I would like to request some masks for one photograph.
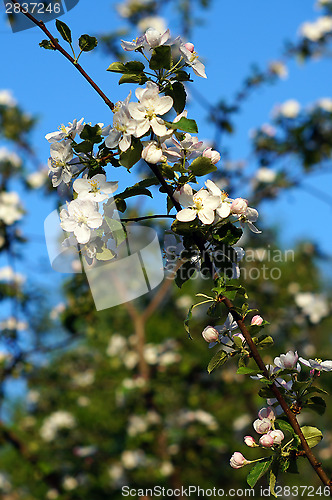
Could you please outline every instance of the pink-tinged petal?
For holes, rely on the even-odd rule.
[[[76,236],[78,242],[82,244],[84,244],[88,242],[90,238],[91,232],[89,228],[88,228],[86,224],[79,224],[81,225],[77,225],[74,231],[74,235]]]
[[[245,214],[247,220],[251,222],[256,222],[258,218],[259,215],[257,210],[253,208],[249,207],[248,207]]]
[[[154,108],[155,109],[155,113],[158,114],[162,115],[166,113],[171,109],[173,105],[173,101],[172,97],[168,96],[164,96],[160,98],[159,98]]]
[[[247,224],[249,228],[253,233],[258,234],[262,233],[262,231],[257,228],[254,224],[249,221],[248,220]]]
[[[157,136],[161,137],[167,133],[167,129],[164,123],[164,119],[163,121],[161,118],[155,117],[157,118],[152,118],[151,122],[150,120],[151,127],[153,131]]]
[[[331,371],[332,369],[332,361],[324,361],[320,363],[320,364],[324,371]]]
[[[144,119],[143,121],[137,122],[135,134],[135,137],[140,137],[146,134],[150,129],[150,122],[148,119]]]
[[[170,36],[170,31],[168,28],[167,30],[161,37],[160,41],[160,45],[164,45],[166,42],[167,41],[169,40]]]
[[[229,216],[231,211],[230,204],[228,203],[222,203],[216,210],[216,212],[221,218],[225,218]]]
[[[198,211],[198,217],[201,221],[203,223],[208,225],[213,223],[215,215],[213,210],[209,208],[205,208],[202,210]]]
[[[60,225],[64,231],[71,232],[73,232],[77,224],[77,222],[71,218],[65,218],[67,219],[62,219]],[[61,218],[61,215],[60,216]]]
[[[108,182],[102,187],[102,191],[107,194],[110,194],[115,192],[118,188],[118,182]]]
[[[196,211],[188,208],[187,208],[178,212],[176,216],[177,220],[181,221],[182,222],[186,222],[193,221],[196,217]]]
[[[128,105],[128,109],[132,117],[136,120],[140,120],[144,119],[146,114],[146,110],[144,106],[142,104],[138,103],[129,103]]]
[[[137,46],[136,42],[132,42],[121,40],[121,46],[123,50],[128,51],[132,51],[136,49],[137,47]]]

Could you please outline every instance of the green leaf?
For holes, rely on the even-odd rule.
[[[207,315],[214,318],[219,318],[223,316],[224,314],[224,310],[221,302],[217,301],[216,301],[209,307],[207,311]]]
[[[280,430],[284,433],[288,432],[292,435],[296,434],[295,433],[294,429],[292,427],[289,422],[286,421],[281,419],[278,419],[274,421],[278,426]]]
[[[226,244],[229,245],[234,245],[241,237],[243,233],[242,229],[241,229],[237,227],[232,223],[231,222],[227,222],[226,224],[221,225],[213,235],[214,239],[221,241]]]
[[[136,83],[140,85],[143,85],[148,79],[144,73],[133,73],[131,74],[127,73],[129,74],[124,74],[120,79],[118,83],[120,84],[127,83]]]
[[[310,426],[305,426],[300,428],[310,448],[312,448],[318,444],[323,438],[322,432],[318,429],[314,427]]]
[[[128,169],[129,169],[134,165],[141,159],[141,155],[143,148],[141,141],[138,139],[132,138],[132,142],[130,147],[125,151],[120,154],[120,161],[121,165],[122,165]]]
[[[79,46],[82,51],[86,52],[91,51],[98,45],[98,41],[96,37],[92,37],[87,34],[84,34],[80,36],[79,41]]]
[[[177,129],[190,133],[198,133],[198,128],[196,123],[195,120],[182,117],[179,121],[175,123],[167,122],[165,120],[167,127],[175,130]]]
[[[101,250],[96,252],[96,259],[100,261],[107,261],[113,259],[115,255],[111,250],[105,247],[104,246]]]
[[[125,68],[125,64],[123,62],[117,61],[118,62],[113,62],[107,69],[107,71],[119,73],[124,73],[126,72]]]
[[[56,49],[50,40],[42,40],[39,44],[40,47],[46,49],[55,51]],[[58,39],[55,40],[58,42]]]
[[[191,261],[187,261],[178,269],[176,275],[175,280],[175,284],[180,288],[181,288],[183,284],[191,278],[196,271],[196,267],[195,266]]]
[[[260,389],[258,393],[259,396],[265,399],[270,398],[274,398],[275,396],[272,390],[268,387],[264,387]]]
[[[203,176],[217,170],[217,167],[212,163],[211,159],[201,156],[197,158],[191,163],[189,168],[195,176]]]
[[[173,107],[178,114],[182,113],[185,107],[186,103],[186,99],[187,95],[183,84],[179,82],[174,82],[171,87],[169,87],[165,90],[165,94],[173,98]]]
[[[187,316],[184,322],[184,326],[187,333],[190,339],[192,340],[192,338],[190,332],[189,325],[190,321],[192,318],[192,310],[194,306],[193,304],[189,309],[188,312]]]
[[[326,408],[326,403],[323,398],[316,396],[314,396],[307,400],[307,402],[302,406],[314,411],[320,415],[324,415]]]
[[[120,221],[107,216],[104,213],[104,218],[107,224],[111,231],[117,247],[127,238],[127,235]]]
[[[150,69],[154,70],[165,69],[170,69],[172,64],[171,49],[171,47],[166,45],[162,45],[157,47],[153,49],[152,54],[149,65]]]
[[[226,362],[228,358],[228,354],[225,351],[221,350],[217,352],[210,361],[207,368],[207,371],[210,373],[217,368],[221,366]]]
[[[260,370],[250,368],[246,367],[239,367],[236,373],[238,374],[247,375],[256,375],[262,373],[262,371]]]
[[[148,196],[152,198],[153,197],[151,192],[146,188],[140,186],[134,185],[134,186],[126,188],[126,190],[116,195],[116,198],[120,198],[125,199],[136,196],[140,195],[144,195]]]
[[[108,67],[107,71],[126,74],[124,73],[131,74],[141,73],[144,71],[145,67],[143,63],[138,61],[130,61],[126,63],[125,63],[118,61],[113,63]]]
[[[273,338],[272,337],[267,335],[264,335],[259,338],[258,339],[257,344],[256,342],[257,347],[262,348],[260,349],[266,348],[274,344]]]
[[[255,486],[259,479],[267,473],[271,466],[272,462],[272,457],[269,457],[263,461],[256,463],[251,469],[247,477],[247,481],[248,485],[252,488]]]
[[[177,70],[179,71],[175,71],[176,77],[179,82],[186,81],[193,81],[190,78],[190,74],[185,71],[181,70]]]
[[[89,141],[93,143],[98,143],[102,141],[101,130],[100,126],[97,124],[94,126],[88,125],[90,124],[85,124],[85,125],[80,135],[80,137],[84,140]]]
[[[190,233],[191,233],[200,228],[200,224],[198,220],[198,219],[188,222],[184,222],[178,221],[177,219],[172,223],[171,228],[173,232],[180,235],[184,235]]]
[[[56,27],[58,31],[62,37],[67,43],[71,43],[72,42],[71,31],[69,27],[63,22],[57,19],[56,22]]]
[[[76,153],[89,153],[92,151],[93,147],[93,143],[89,141],[84,141],[73,146],[73,148]]]

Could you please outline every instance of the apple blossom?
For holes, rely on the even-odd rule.
[[[135,94],[139,101],[137,104],[132,102],[128,104],[128,108],[131,115],[136,121],[136,127],[135,136],[140,137],[146,134],[151,128],[156,135],[161,137],[167,133],[167,128],[163,119],[162,119],[156,115],[163,115],[171,109],[173,104],[173,99],[169,96],[159,96],[159,86],[152,82],[147,82],[145,89],[137,88]]]
[[[18,193],[14,191],[8,192],[3,190],[0,194],[0,221],[7,225],[11,225],[22,218],[24,213],[20,200]]]
[[[109,194],[114,193],[118,187],[118,182],[106,182],[106,176],[103,174],[97,174],[91,178],[80,178],[75,180],[73,184],[73,188],[78,194],[78,199],[86,200],[90,200],[98,203],[103,201],[109,198]]]
[[[121,46],[123,50],[128,51],[133,51],[141,48],[145,46],[147,42],[146,41],[145,35],[141,35],[141,36],[133,40],[132,42],[121,40]]]
[[[10,163],[10,166],[15,168],[19,168],[21,166],[22,162],[20,157],[15,153],[10,151],[5,147],[1,147],[0,150],[0,163],[3,162]]]
[[[274,358],[274,362],[277,367],[281,369],[295,369],[299,372],[301,370],[300,366],[298,362],[299,357],[297,353],[298,352],[289,351],[285,354],[282,354],[278,357]]]
[[[278,430],[272,430],[267,433],[267,437],[268,436],[272,437],[273,441],[273,445],[274,444],[280,445],[284,438],[284,435],[282,431],[277,429]]]
[[[67,210],[63,209],[61,210],[60,215],[61,222],[60,224],[63,230],[69,232],[73,232],[79,243],[84,244],[90,240],[91,234],[91,230],[100,227],[103,221],[102,215],[97,210],[97,205],[93,202],[89,200],[76,199],[67,204]]]
[[[215,328],[211,326],[208,326],[203,330],[202,335],[205,341],[211,343],[211,342],[215,342],[217,341],[219,337],[219,333]]]
[[[81,133],[84,127],[84,118],[81,118],[81,120],[74,119],[73,123],[69,122],[68,126],[62,125],[60,126],[58,131],[46,134],[45,138],[48,142],[53,143],[60,141],[67,138],[74,139],[76,135]]]
[[[291,99],[290,99],[275,108],[274,112],[276,116],[282,116],[289,119],[295,119],[298,115],[300,111],[300,105],[297,100]]]
[[[239,452],[234,452],[230,460],[230,463],[231,467],[236,469],[241,468],[245,465],[251,462],[247,461],[244,456]]]
[[[319,359],[312,359],[306,360],[300,356],[299,361],[303,364],[310,367],[312,369],[318,371],[328,371],[326,372],[332,371],[332,360],[329,360],[323,361]]]
[[[219,342],[227,343],[231,342],[230,341],[229,337],[224,334],[229,334],[234,330],[238,328],[238,326],[236,320],[235,322],[231,313],[229,313],[223,325],[220,325],[213,327],[218,331],[219,335]],[[212,342],[209,344],[209,348],[211,348],[215,346],[218,342]]]
[[[253,422],[253,426],[256,432],[260,434],[264,434],[268,432],[271,428],[271,423],[270,419],[266,418],[262,418],[264,419],[257,419]]]
[[[234,340],[234,337],[238,338],[243,342],[241,343],[245,342],[245,336],[244,338],[243,334],[239,333],[235,333],[237,334],[233,334],[232,337]]]
[[[170,36],[170,30],[168,29],[162,34],[155,29],[153,28],[149,28],[145,33],[145,37],[146,41],[150,48],[155,48],[155,47],[163,45],[169,40]]]
[[[244,439],[245,444],[249,447],[257,447],[257,445],[254,438],[253,437],[248,435],[249,436],[245,436]]]
[[[205,183],[205,184],[210,194],[214,196],[218,196],[220,198],[220,202],[217,208],[216,209],[216,214],[221,218],[225,218],[229,216],[231,212],[231,201],[228,197],[227,193],[224,193],[226,192],[220,190],[218,186],[212,181],[208,179]]]
[[[276,418],[275,411],[274,413],[274,408],[269,406],[270,407],[265,408],[265,407],[260,410],[258,414],[259,419],[261,419],[262,420],[267,418],[268,419],[272,421],[274,421]]]
[[[261,436],[259,440],[259,444],[263,447],[267,448],[271,448],[274,444],[274,440],[272,436],[268,434],[265,434]]]
[[[233,200],[231,204],[231,210],[232,214],[235,214],[240,215],[245,214],[248,207],[248,201],[242,198],[237,198]]]
[[[203,152],[202,156],[210,159],[213,164],[215,164],[219,162],[221,157],[219,152],[210,148],[206,148]]]
[[[113,118],[113,127],[109,126],[102,129],[102,134],[107,136],[105,140],[105,144],[107,148],[113,149],[119,145],[120,151],[127,151],[131,144],[131,136],[135,135],[136,129],[136,123],[131,117],[127,108],[125,105],[119,106],[119,111],[115,112]]]
[[[67,184],[69,183],[71,179],[73,174],[72,167],[70,163],[73,158],[73,153],[71,143],[69,140],[65,140],[66,141],[52,143],[51,145],[50,152],[51,156],[48,162],[49,172],[51,176],[53,187],[57,187],[63,182]]]
[[[193,221],[197,216],[203,224],[212,224],[215,216],[214,213],[220,202],[219,198],[211,195],[207,190],[201,189],[193,195],[192,187],[187,184],[186,191],[178,195],[177,198],[180,204],[186,208],[178,212],[176,216],[178,221],[185,222]]]
[[[191,43],[190,45],[190,49],[189,50],[187,44],[182,44],[179,49],[186,63],[192,67],[195,74],[201,77],[206,78],[205,67],[198,59],[198,54],[194,51],[194,47]]]
[[[264,321],[262,317],[258,315],[255,315],[251,320],[251,325],[261,326],[263,322]]]
[[[2,89],[1,91],[0,89],[0,106],[13,107],[15,107],[17,103],[13,96],[11,91],[6,89]]]
[[[199,141],[197,137],[192,137],[189,133],[185,133],[183,141],[178,141],[176,138],[172,137],[173,147],[169,147],[163,146],[165,157],[166,155],[167,160],[173,163],[179,161],[186,160],[194,159],[201,155],[200,150],[204,142]],[[173,123],[177,120],[178,116]]]
[[[155,164],[166,158],[163,155],[163,151],[161,147],[158,143],[157,141],[149,141],[144,148],[141,155],[143,159],[149,163]]]

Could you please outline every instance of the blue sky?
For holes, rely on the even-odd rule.
[[[312,0],[239,0],[235,2],[215,0],[209,12],[196,11],[196,16],[205,22],[195,29],[193,39],[195,48],[205,61],[208,79],[195,78],[194,84],[199,92],[214,102],[219,98],[233,96],[253,62],[265,67],[268,62],[279,57],[285,39],[295,39],[300,24],[307,20],[313,20],[319,15]],[[45,36],[36,28],[13,34],[7,25],[3,11],[0,21],[1,63],[2,70],[0,88],[12,89],[16,98],[25,110],[39,116],[39,121],[32,138],[39,157],[46,164],[50,149],[44,138],[46,133],[56,130],[59,124],[84,116],[85,121],[110,123],[113,115],[75,69],[58,53],[40,49],[38,44]],[[250,150],[248,131],[268,121],[271,110],[275,104],[293,98],[305,106],[319,98],[331,96],[332,70],[330,61],[318,61],[300,65],[293,61],[289,65],[290,77],[276,85],[262,88],[246,102],[236,121],[237,134],[224,142],[223,147],[231,147],[236,158],[246,158]],[[266,226],[278,224],[282,229],[282,241],[286,247],[298,239],[313,238],[329,256],[332,239],[329,223],[332,207],[307,192],[292,190],[281,195],[278,201],[266,203],[261,207]],[[79,5],[60,18],[72,28],[74,39],[84,33],[94,34],[114,30],[126,24],[117,16],[114,7],[117,2],[80,0]],[[54,271],[47,265],[46,250],[43,240],[43,221],[53,207],[53,201],[34,195],[26,199],[26,207],[29,213],[25,233],[34,235],[27,258],[31,270],[38,268],[41,281],[46,282],[54,277]],[[106,69],[113,60],[100,51],[94,54],[83,54],[80,62],[113,101],[125,98],[129,90],[128,86],[118,86],[116,75],[107,73]],[[207,139],[212,136],[213,131],[208,125],[205,114],[197,103],[193,102],[190,108],[190,115],[198,120],[201,137]],[[331,174],[310,177],[305,183],[328,193],[332,178]],[[177,19],[173,11],[168,11],[165,16],[174,36],[178,35]],[[135,182],[134,175],[123,171],[120,180],[123,188],[128,183]],[[55,34],[54,21],[48,23],[48,27]]]

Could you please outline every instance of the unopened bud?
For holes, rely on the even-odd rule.
[[[273,446],[274,442],[273,437],[268,434],[266,434],[262,436],[261,437],[259,440],[259,444],[264,447],[267,448],[269,448]]]
[[[244,214],[246,211],[248,207],[248,201],[242,198],[237,198],[235,199],[234,199],[231,205],[231,212],[234,214]]]
[[[256,447],[257,445],[253,437],[251,436],[245,436],[244,439],[245,444],[250,447]]]
[[[280,430],[272,430],[267,433],[268,436],[272,437],[274,445],[275,444],[279,444],[283,441],[284,437],[284,435],[282,431]]]
[[[259,419],[263,420],[264,419],[270,419],[268,420],[273,421],[277,418],[276,417],[273,407],[270,407],[269,405],[269,407],[261,409],[258,414]]]
[[[230,463],[231,467],[237,469],[242,467],[248,463],[249,463],[249,461],[245,459],[245,457],[239,452],[234,452],[230,460]]]
[[[251,325],[255,325],[260,326],[263,322],[263,318],[261,316],[257,315],[255,315],[251,320]]]
[[[219,333],[216,329],[211,326],[208,326],[203,330],[202,335],[205,341],[210,343],[211,342],[215,342],[217,341],[219,337]]]
[[[192,53],[194,52],[194,44],[193,44],[190,42],[186,43],[184,45],[187,49],[188,50]]]
[[[262,419],[258,419],[253,422],[253,426],[256,432],[260,434],[264,434],[268,432],[271,428],[271,422],[268,418],[264,418]]]
[[[213,164],[214,164],[218,163],[221,157],[219,152],[211,148],[207,148],[203,151],[203,155],[202,156],[210,159]]]
[[[149,163],[154,164],[155,164],[162,160],[163,154],[162,150],[159,145],[156,141],[150,141],[145,147],[142,152],[142,158]]]

